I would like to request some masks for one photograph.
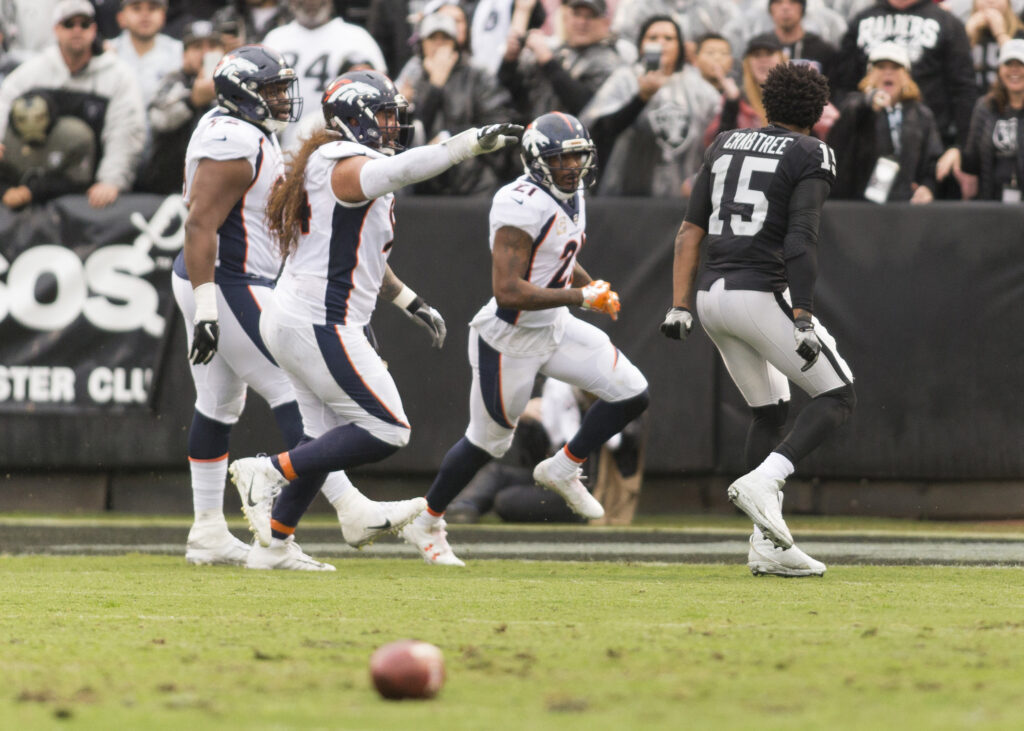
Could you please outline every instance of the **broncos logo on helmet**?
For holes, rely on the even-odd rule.
[[[521,155],[526,172],[539,184],[546,188],[552,195],[561,200],[569,200],[575,196],[581,181],[586,181],[588,176],[596,169],[596,147],[584,125],[574,116],[559,112],[554,112],[540,116],[529,125],[523,134]],[[566,155],[578,155],[577,165],[567,164]]]
[[[265,46],[248,44],[223,56],[214,73],[214,83],[218,104],[233,115],[258,126],[268,132],[281,132],[289,122],[297,121],[301,114],[302,100],[298,92],[298,80],[294,71],[279,53]]]
[[[411,125],[406,123],[407,102],[388,77],[377,71],[363,70],[349,72],[335,79],[327,88],[322,99],[323,114],[328,128],[340,133],[348,140],[391,154],[404,148]],[[378,119],[378,112],[384,112],[383,119]]]

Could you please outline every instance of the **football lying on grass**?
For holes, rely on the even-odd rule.
[[[370,672],[375,687],[384,698],[391,699],[413,698],[418,699],[433,698],[442,687],[445,677],[444,662],[441,650],[432,644],[415,640],[400,640],[380,647],[372,655],[370,661]]]

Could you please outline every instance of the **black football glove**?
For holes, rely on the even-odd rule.
[[[794,334],[797,346],[796,351],[799,356],[807,362],[800,370],[804,372],[811,368],[817,360],[822,346],[815,331],[813,323],[810,319],[799,319],[794,322],[795,329]]]
[[[477,138],[473,150],[474,154],[480,154],[492,152],[518,143],[524,131],[524,126],[508,123],[486,125],[477,130]]]
[[[189,354],[189,360],[193,365],[207,364],[211,361],[217,351],[219,335],[219,326],[217,320],[203,320],[194,324],[193,341]]]
[[[672,307],[666,314],[664,321],[660,326],[661,333],[669,338],[684,341],[692,329],[693,323],[693,319],[691,314],[687,308],[681,307]]]
[[[427,330],[430,334],[432,347],[439,349],[443,346],[446,336],[446,325],[440,313],[417,296],[403,311],[418,325]]]

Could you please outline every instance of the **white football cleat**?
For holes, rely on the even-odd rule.
[[[286,539],[273,539],[267,547],[262,546],[256,542],[251,548],[245,568],[261,570],[336,571],[334,566],[317,560],[304,553],[291,535]]]
[[[784,481],[770,478],[751,472],[741,477],[731,484],[727,492],[729,500],[750,518],[754,524],[760,528],[765,538],[778,548],[787,549],[793,545],[793,539],[782,515],[779,494]]]
[[[367,500],[358,507],[343,513],[339,511],[338,516],[344,540],[352,547],[360,549],[372,543],[381,536],[391,533],[398,533],[427,508],[426,498],[418,497],[409,500],[384,502]]]
[[[188,534],[185,557],[188,563],[194,565],[245,565],[250,546],[237,538],[229,532],[226,522],[221,518],[220,520],[200,521],[194,522]]]
[[[551,490],[562,496],[573,511],[583,517],[589,519],[597,519],[603,517],[605,512],[599,501],[594,498],[580,480],[581,468],[577,468],[574,474],[567,478],[560,478],[553,475],[551,467],[556,457],[550,457],[537,464],[533,472],[533,479],[541,486]]]
[[[270,545],[271,535],[271,512],[274,500],[288,482],[274,466],[269,457],[260,456],[253,458],[245,458],[233,461],[229,467],[229,472],[231,480],[238,490],[241,500],[241,506],[250,527],[260,545],[265,547]]]
[[[425,528],[417,522],[411,522],[401,530],[401,534],[403,539],[417,548],[426,563],[433,565],[442,565],[462,567],[466,564],[455,555],[447,540],[446,525],[444,519],[438,519],[434,525],[429,528]]]
[[[762,533],[756,526],[750,538],[747,564],[753,575],[772,575],[788,577],[822,576],[826,571],[826,565],[809,556],[794,544],[788,549],[776,548]]]

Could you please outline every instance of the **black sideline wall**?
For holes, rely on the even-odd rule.
[[[823,221],[816,309],[857,378],[858,410],[841,436],[800,467],[802,476],[886,480],[1020,480],[1024,474],[1024,339],[1024,207],[995,204],[937,204],[925,206],[829,203]],[[12,264],[27,247],[56,241],[87,256],[103,245],[137,243],[147,224],[169,250],[153,251],[154,270],[146,275],[160,292],[159,311],[167,320],[164,336],[141,340],[157,386],[150,405],[85,410],[7,401],[0,404],[0,463],[6,472],[183,469],[186,437],[194,394],[186,367],[183,326],[170,300],[167,268],[181,229],[170,202],[153,196],[126,196],[109,211],[92,213],[79,197],[67,197],[31,214],[0,211],[3,259],[0,266],[0,365],[6,378],[12,365],[74,365],[78,344],[90,342],[83,317],[62,330],[29,333],[11,326],[8,303]],[[702,475],[739,473],[748,411],[699,328],[684,345],[664,339],[657,330],[671,297],[672,243],[683,209],[681,203],[628,199],[591,199],[587,240],[579,261],[594,276],[610,280],[624,306],[618,322],[584,313],[576,314],[605,328],[616,345],[648,375],[652,396],[648,473]],[[397,206],[398,230],[391,263],[397,273],[446,316],[450,334],[442,352],[431,350],[424,332],[386,303],[379,306],[374,325],[414,426],[410,446],[370,472],[430,474],[463,430],[468,414],[467,322],[490,293],[486,199],[402,199]],[[232,441],[233,455],[275,450],[281,445],[267,408],[252,402]],[[53,283],[43,278],[33,285],[41,303],[53,298]],[[98,295],[90,283],[89,296],[124,305],[109,289]]]

